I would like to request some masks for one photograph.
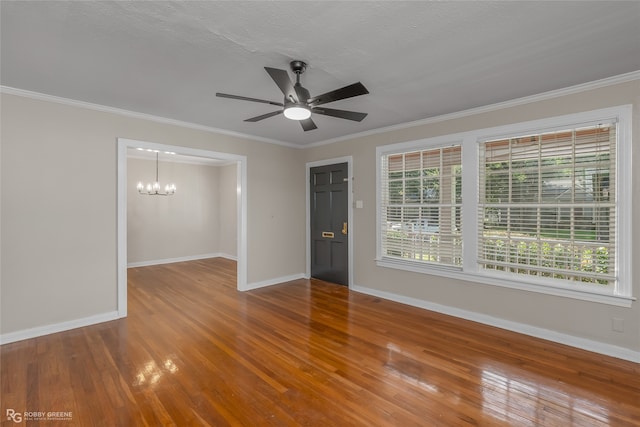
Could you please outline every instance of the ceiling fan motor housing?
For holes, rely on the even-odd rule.
[[[293,72],[297,75],[304,73],[306,69],[307,65],[306,63],[300,60],[295,60],[290,62],[290,67]]]

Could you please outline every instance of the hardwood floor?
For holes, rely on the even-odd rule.
[[[26,425],[59,426],[348,426],[640,426],[640,365],[634,364],[349,291],[344,287],[313,280],[300,280],[244,293],[235,291],[235,262],[223,258],[129,269],[129,318],[1,346],[2,425],[18,425],[6,416],[7,409],[23,412],[71,412],[69,419],[21,422]]]

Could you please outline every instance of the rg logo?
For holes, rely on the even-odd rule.
[[[9,409],[6,410],[6,416],[8,420],[12,420],[14,423],[18,423],[22,422],[22,413],[21,413],[9,408]]]

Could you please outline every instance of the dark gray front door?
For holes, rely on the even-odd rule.
[[[310,169],[310,205],[311,255],[311,276],[320,279],[348,286],[348,163],[341,163],[333,165],[314,167]]]

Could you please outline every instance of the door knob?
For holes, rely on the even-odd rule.
[[[348,231],[348,224],[349,223],[345,222],[343,223],[343,227],[341,231],[343,235],[347,235]]]

